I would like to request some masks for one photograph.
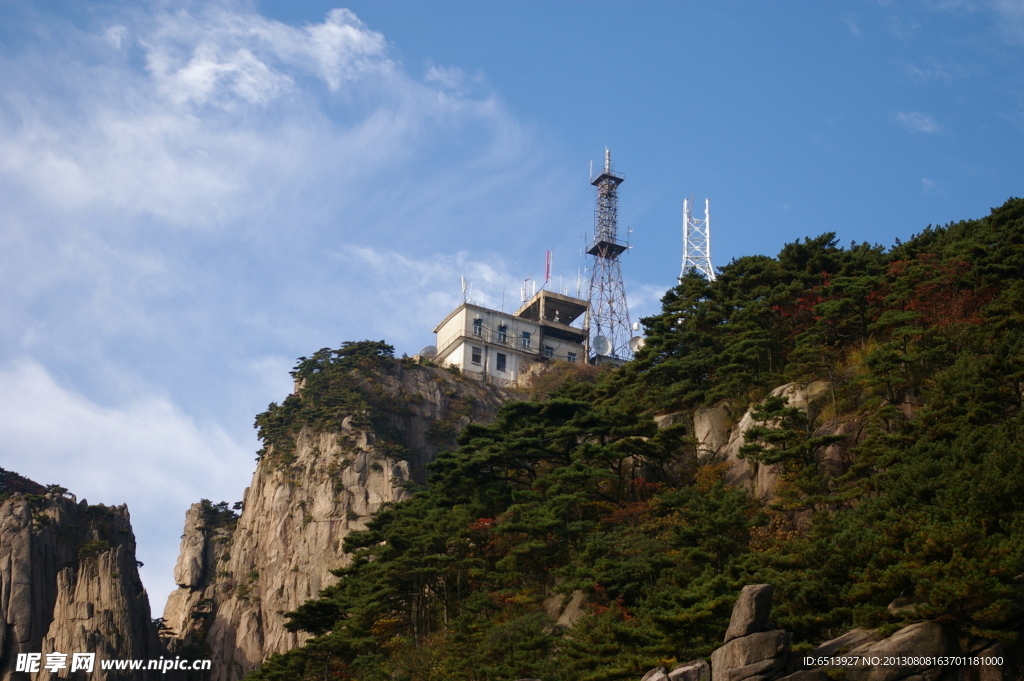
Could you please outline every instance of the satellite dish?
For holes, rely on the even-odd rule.
[[[645,338],[641,336],[633,336],[629,341],[629,345],[630,351],[634,353],[638,352],[645,344]]]
[[[598,335],[593,339],[592,346],[595,353],[602,356],[606,356],[611,354],[613,347],[611,341],[607,338],[601,335]]]
[[[436,346],[432,345],[428,345],[419,352],[420,356],[429,359],[433,359],[437,354],[437,350]]]

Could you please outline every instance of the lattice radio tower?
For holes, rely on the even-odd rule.
[[[690,270],[695,270],[703,275],[710,281],[714,281],[716,277],[710,256],[710,229],[709,200],[705,199],[705,218],[701,220],[693,218],[691,213],[693,201],[691,196],[689,203],[685,198],[683,204],[683,255],[680,279]]]
[[[591,178],[591,184],[597,188],[594,238],[586,252],[592,256],[589,292],[589,352],[594,360],[629,360],[632,354],[630,350],[630,320],[618,257],[629,247],[618,239],[617,214],[617,189],[625,178],[612,170],[609,149],[605,149],[604,169]]]

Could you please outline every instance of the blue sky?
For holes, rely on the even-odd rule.
[[[607,145],[626,180],[620,191],[620,224],[634,229],[623,267],[633,317],[651,313],[680,270],[680,201],[711,198],[714,264],[747,254],[776,252],[785,242],[834,230],[841,239],[890,244],[929,225],[976,217],[1022,191],[1024,169],[1024,0],[868,2],[383,2],[25,3],[0,0],[0,465],[46,483],[57,482],[95,503],[129,503],[155,613],[164,607],[185,508],[195,499],[239,500],[254,468],[253,415],[289,392],[294,358],[348,340],[385,338],[410,355],[433,341],[430,329],[458,302],[460,275],[470,279],[477,302],[511,307],[523,278],[543,276],[544,250],[553,249],[555,274],[574,288],[582,236],[592,225],[593,194],[586,175]]]

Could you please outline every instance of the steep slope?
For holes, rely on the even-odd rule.
[[[135,543],[126,506],[110,507],[79,502],[60,488],[45,488],[0,469],[0,609],[0,678],[4,681],[25,677],[14,671],[18,653],[95,652],[98,659],[157,658],[163,653],[151,621],[148,598],[137,573]],[[91,679],[134,678],[110,674],[98,669]],[[43,671],[38,679],[50,678],[50,673]]]
[[[734,260],[714,282],[688,275],[664,297],[662,313],[645,321],[647,343],[632,360],[589,385],[568,382],[541,401],[508,403],[489,427],[467,427],[455,451],[438,456],[424,492],[375,515],[366,532],[349,535],[354,557],[339,581],[289,616],[291,625],[316,635],[301,647],[270,659],[250,678],[271,681],[320,678],[389,679],[612,681],[716,653],[731,627],[729,607],[745,584],[775,584],[772,630],[807,651],[857,630],[875,630],[880,651],[1004,651],[1000,667],[1024,668],[1024,357],[1024,200],[1013,199],[986,218],[930,229],[890,250],[862,243],[843,249],[831,234],[786,245],[777,257],[755,256]],[[780,655],[754,656],[732,669],[719,652],[717,668],[733,678],[756,678],[755,662],[778,676]],[[944,632],[936,647],[902,648],[913,633]],[[553,604],[568,597],[580,611],[571,625]],[[955,678],[988,678],[995,669],[974,668]],[[954,678],[943,670],[930,669],[921,678]],[[825,671],[803,670],[801,679],[824,678]],[[873,670],[867,678],[895,678],[888,670]]]
[[[237,519],[226,507],[203,502],[189,508],[175,578],[180,588],[170,595],[164,614],[164,636],[175,650],[213,657],[213,681],[235,681],[273,652],[286,652],[309,637],[285,629],[285,615],[337,580],[330,572],[349,561],[342,540],[353,530],[365,530],[367,520],[385,504],[409,497],[407,483],[424,480],[425,467],[441,449],[452,447],[455,434],[471,421],[489,421],[507,394],[501,389],[437,369],[389,359],[387,351],[361,356],[361,344],[353,344],[333,357],[324,355],[296,372],[297,393],[258,419],[266,445]]]

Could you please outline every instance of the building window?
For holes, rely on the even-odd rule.
[[[477,366],[481,365],[481,359],[482,355],[481,348],[477,347],[472,347],[471,360],[472,364]]]
[[[478,318],[473,321],[473,334],[478,337],[483,335],[482,330],[483,319]]]
[[[522,348],[527,349],[531,348],[531,332],[523,331],[521,335],[521,344]]]
[[[496,353],[496,367],[497,371],[502,372],[506,372],[506,355],[503,353]]]
[[[549,359],[554,357],[555,349],[551,346],[545,346],[544,351],[545,357],[549,358]]]
[[[505,324],[501,324],[498,328],[497,337],[498,342],[504,344],[507,342],[507,327]]]
[[[572,352],[568,352],[567,355],[568,362],[573,363],[577,362],[576,361],[576,353]]]

